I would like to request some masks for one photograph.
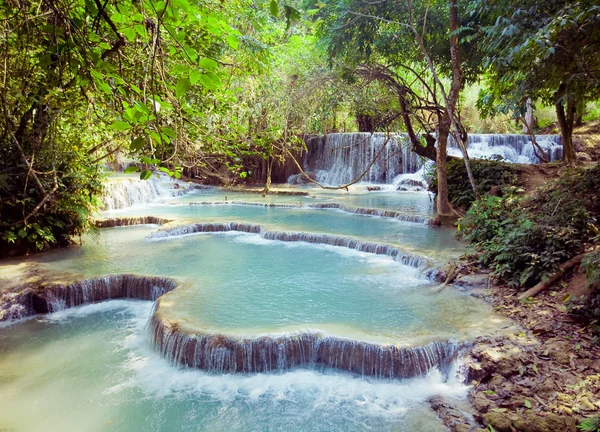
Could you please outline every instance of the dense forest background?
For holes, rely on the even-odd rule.
[[[408,133],[413,151],[437,162],[437,208],[440,215],[457,216],[448,197],[445,146],[450,135],[461,145],[472,190],[480,198],[465,149],[468,133],[557,131],[563,136],[566,165],[578,164],[571,136],[578,123],[599,117],[600,39],[598,5],[593,1],[473,0],[393,1],[371,2],[355,0],[317,1],[190,1],[7,0],[0,7],[1,38],[0,239],[3,250],[39,250],[66,243],[89,228],[92,213],[98,208],[106,166],[118,158],[135,162],[127,170],[147,180],[156,169],[177,178],[184,177],[225,184],[249,181],[258,163],[276,164],[302,151],[304,135],[343,131],[392,131]]]

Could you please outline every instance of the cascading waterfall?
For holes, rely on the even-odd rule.
[[[374,183],[391,183],[398,174],[409,172],[415,172],[422,164],[418,156],[412,152],[404,135],[398,134],[376,133],[333,133],[328,135],[310,137],[306,139],[307,151],[303,156],[303,167],[306,172],[316,172],[318,181],[330,184],[344,184],[353,180],[365,171],[385,144],[383,152],[366,174],[362,181]]]
[[[124,217],[110,218],[98,220],[94,221],[97,228],[108,228],[124,226],[143,225],[164,225],[170,222],[170,220],[158,217],[150,216],[143,216],[139,217]]]
[[[173,364],[219,373],[283,372],[301,366],[314,369],[331,368],[352,372],[364,376],[372,376],[380,378],[397,379],[423,376],[436,367],[445,374],[465,344],[447,341],[430,343],[419,347],[400,347],[392,345],[382,345],[329,336],[316,332],[309,332],[287,335],[250,338],[238,338],[211,333],[195,332],[188,332],[175,323],[162,319],[159,299],[151,321],[151,342],[155,349]]]
[[[155,300],[164,294],[175,289],[177,285],[173,280],[166,278],[129,275],[112,275],[99,278],[88,279],[67,284],[52,284],[35,289],[28,288],[13,296],[11,301],[2,301],[3,308],[9,313],[0,314],[0,321],[7,321],[24,318],[41,313],[50,313],[82,305],[113,299],[126,299]]]
[[[164,175],[159,176],[153,176],[147,180],[126,177],[122,178],[111,178],[105,183],[106,192],[103,198],[104,202],[104,210],[112,210],[121,209],[134,206],[147,204],[162,198],[166,198],[180,196],[190,191],[191,188],[196,188],[196,185],[189,185],[172,179]]]
[[[494,159],[508,161],[513,163],[532,164],[539,163],[539,159],[535,156],[533,144],[529,135],[509,134],[473,134],[468,136],[468,145],[467,147],[470,157],[476,159]],[[546,153],[550,161],[556,161],[562,159],[562,141],[560,135],[539,135],[535,137],[538,143]],[[456,143],[452,137],[449,137],[448,153],[454,156],[463,157]]]
[[[414,347],[404,347],[360,341],[328,335],[315,331],[304,331],[288,334],[238,338],[213,332],[189,331],[176,321],[165,320],[161,305],[162,296],[177,289],[177,284],[173,279],[130,275],[114,275],[62,284],[53,284],[35,289],[27,289],[17,299],[21,306],[21,314],[1,317],[0,321],[19,319],[41,313],[51,313],[78,306],[114,299],[136,299],[156,301],[150,322],[150,342],[159,353],[173,364],[200,369],[215,373],[248,373],[283,372],[301,367],[311,369],[337,369],[365,376],[371,376],[384,379],[399,379],[423,376],[435,368],[447,375],[452,364],[466,344],[461,342],[437,341]]]
[[[260,225],[234,222],[228,223],[200,223],[177,226],[159,230],[149,235],[147,240],[158,240],[198,233],[225,232],[235,231],[247,233],[260,234],[263,239],[287,242],[302,242],[342,247],[362,252],[379,255],[386,255],[403,264],[411,267],[424,269],[429,263],[425,258],[410,254],[394,246],[372,242],[367,242],[342,236],[315,233],[268,231],[264,231]]]
[[[313,136],[305,139],[307,150],[303,156],[303,170],[322,183],[337,185],[350,182],[363,173],[388,139],[388,133],[334,133],[321,136]],[[395,184],[398,190],[423,190],[424,180],[422,175],[423,161],[412,150],[405,134],[390,134],[387,144],[380,158],[376,161],[361,181],[372,183]],[[471,158],[499,159],[515,163],[532,164],[540,162],[535,155],[531,139],[528,135],[506,134],[469,134],[468,139],[468,150]],[[552,161],[560,160],[562,156],[561,138],[557,135],[538,135],[537,141]],[[463,157],[452,137],[449,137],[448,151],[451,156]],[[289,182],[295,184],[301,180],[300,174],[290,177]]]

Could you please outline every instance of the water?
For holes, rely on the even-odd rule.
[[[261,205],[190,205],[190,202],[224,201],[224,190],[199,191],[176,198],[174,203],[154,203],[151,192],[128,208],[106,212],[104,216],[151,215],[175,221],[163,226],[145,225],[101,229],[100,236],[84,236],[82,247],[58,250],[28,259],[29,264],[63,275],[65,279],[100,278],[46,291],[50,310],[120,295],[152,299],[178,285],[154,304],[150,301],[112,300],[61,311],[0,327],[0,429],[49,430],[265,431],[284,430],[315,431],[443,431],[424,399],[435,394],[464,399],[468,388],[461,383],[456,355],[463,342],[482,334],[494,335],[512,331],[511,325],[479,301],[449,288],[434,294],[427,266],[463,251],[448,231],[433,229],[424,224],[390,217],[356,215],[349,209],[373,207],[414,216],[431,217],[430,198],[424,193],[372,192],[356,189],[351,193],[304,188],[311,196],[263,198],[242,193],[227,196]],[[229,227],[244,222],[247,232],[197,233],[179,236],[188,227]],[[143,278],[103,278],[121,273],[171,278],[164,283]],[[308,204],[335,204],[345,206],[332,209],[307,208]],[[265,201],[277,204],[304,204],[298,208],[262,206]],[[138,222],[166,222],[159,219],[142,219]]]
[[[105,183],[106,193],[103,198],[104,206],[104,210],[112,210],[125,208],[147,204],[156,201],[183,195],[189,192],[193,186],[169,177],[163,173],[155,174],[146,181],[139,181],[139,175],[112,174]]]
[[[306,172],[316,172],[318,181],[329,184],[343,184],[351,182],[365,171],[378,154],[381,154],[363,179],[364,182],[377,183],[391,183],[398,174],[411,172],[415,172],[421,165],[420,159],[411,149],[405,136],[398,134],[374,133],[334,133],[321,136],[311,137],[306,140],[307,150],[303,157],[303,167]]]
[[[27,431],[64,431],[68,430],[103,431],[282,431],[362,431],[366,430],[432,432],[445,430],[422,402],[431,394],[441,394],[447,397],[465,397],[467,388],[455,380],[444,382],[436,371],[424,379],[394,383],[360,379],[349,375],[302,370],[281,374],[265,374],[213,376],[200,371],[176,369],[150,349],[145,328],[151,309],[150,302],[128,301],[112,301],[53,314],[6,328],[0,328],[0,428],[4,430]]]
[[[381,192],[347,195],[316,192],[321,199],[313,199],[304,196],[306,201],[297,203],[305,206],[339,202],[354,208],[401,208],[401,214],[411,219],[416,216],[417,224],[391,218],[362,215],[358,216],[338,209],[282,208],[262,206],[231,204],[232,201],[255,204],[273,203],[274,197],[267,201],[258,195],[242,194],[235,195],[219,191],[206,193],[202,192],[187,195],[173,205],[157,205],[134,208],[110,213],[110,217],[127,216],[133,217],[147,214],[171,220],[176,219],[183,222],[207,222],[223,223],[239,221],[260,225],[264,230],[306,232],[361,238],[370,241],[400,245],[404,250],[435,257],[452,255],[457,256],[464,250],[464,246],[455,240],[451,230],[428,227],[425,222],[431,217],[431,204],[426,194]],[[206,205],[189,205],[189,203],[200,203],[223,202],[226,193],[230,204]],[[281,204],[290,204],[290,200],[282,200]]]
[[[467,149],[471,158],[478,159],[490,159],[503,160],[508,162],[526,164],[532,164],[539,163],[539,159],[535,155],[533,145],[529,135],[505,134],[471,134],[469,136]],[[561,160],[562,156],[562,142],[560,136],[556,135],[539,135],[535,139],[548,156],[549,161],[554,161]],[[451,136],[449,139],[448,154],[462,158],[462,154]]]
[[[309,137],[306,141],[307,150],[303,156],[303,169],[316,177],[319,182],[331,185],[339,185],[351,182],[367,171],[361,182],[375,184],[394,184],[396,189],[413,191],[425,189],[426,183],[421,171],[424,162],[412,151],[405,135],[380,133],[335,133],[326,135]],[[470,158],[479,159],[494,159],[526,164],[539,163],[528,135],[470,134],[468,138],[468,150]],[[561,160],[562,156],[561,138],[557,135],[539,135],[536,139],[551,161]],[[453,139],[449,136],[448,154],[458,157],[463,157]],[[289,179],[290,184],[297,184],[300,179],[298,174]],[[381,150],[381,155],[369,169],[369,165]]]

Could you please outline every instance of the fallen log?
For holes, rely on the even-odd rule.
[[[531,297],[534,297],[541,292],[545,290],[551,286],[560,279],[561,279],[565,272],[580,264],[583,258],[587,254],[581,254],[572,258],[564,263],[560,265],[559,269],[548,279],[540,282],[519,296],[519,300],[523,301]]]

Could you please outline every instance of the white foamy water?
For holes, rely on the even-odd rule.
[[[161,172],[160,175],[156,174],[147,180],[140,180],[137,175],[129,176],[120,176],[110,177],[105,183],[106,192],[103,198],[104,204],[104,210],[110,211],[127,208],[146,205],[160,200],[164,200],[186,194],[192,190],[192,185],[173,179]]]
[[[45,431],[81,430],[174,431],[192,430],[213,431],[262,431],[283,430],[306,431],[362,431],[366,429],[427,432],[444,430],[423,402],[428,397],[437,393],[452,398],[464,398],[468,389],[454,373],[446,382],[438,371],[434,371],[424,378],[393,382],[360,378],[340,373],[326,373],[301,369],[279,374],[261,374],[213,375],[198,371],[174,367],[149,348],[146,323],[152,310],[152,302],[118,300],[76,308],[19,324],[10,329],[0,329],[0,347],[4,355],[0,359],[0,399],[0,427],[8,430]]]

